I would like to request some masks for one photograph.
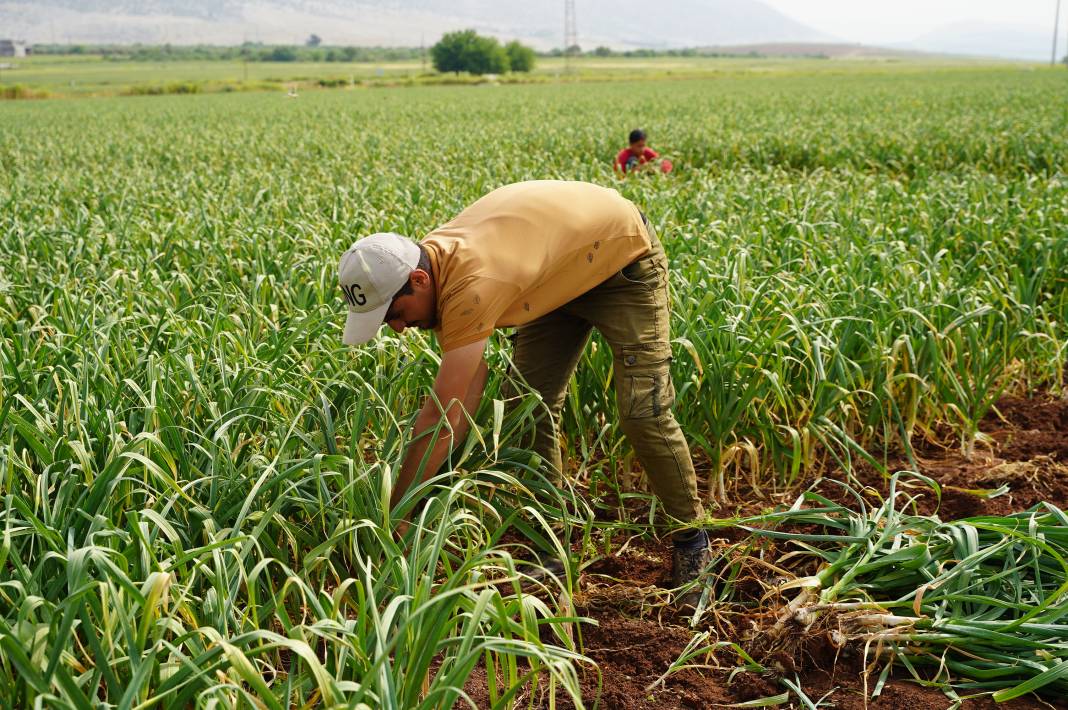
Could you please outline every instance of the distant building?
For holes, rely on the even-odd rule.
[[[26,57],[31,51],[27,44],[23,41],[8,39],[0,39],[0,57]]]

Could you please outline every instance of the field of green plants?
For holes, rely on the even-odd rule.
[[[1068,689],[1068,518],[1054,505],[944,523],[909,507],[919,488],[941,491],[914,460],[919,444],[952,447],[966,461],[990,448],[981,423],[1002,394],[1064,393],[1068,344],[1068,82],[1055,70],[958,68],[925,73],[857,72],[735,77],[694,81],[322,91],[290,99],[277,93],[9,102],[0,105],[0,703],[12,707],[341,707],[396,708],[625,707],[604,698],[617,679],[590,651],[592,575],[602,563],[667,532],[615,424],[610,352],[592,344],[572,385],[562,425],[572,469],[566,486],[554,486],[522,444],[540,407],[534,395],[502,401],[510,349],[504,336],[491,345],[491,380],[472,433],[442,474],[408,497],[394,517],[429,496],[403,540],[394,537],[388,495],[412,419],[437,369],[432,337],[410,332],[351,350],[339,345],[344,309],[336,283],[337,255],[360,235],[387,229],[419,237],[495,186],[533,178],[581,179],[615,186],[651,216],[673,265],[675,412],[695,449],[714,528],[729,532],[700,609],[671,623],[685,646],[633,707],[666,707],[675,679],[728,685],[735,672],[777,679],[755,706],[814,706],[818,698],[722,620],[745,613],[773,640],[793,625],[829,629],[864,648],[869,697],[899,676],[929,679],[952,698],[991,692],[997,700]],[[672,174],[617,179],[610,162],[631,128],[641,125],[677,168]],[[644,618],[668,611],[670,594],[649,585],[627,613]],[[572,552],[563,578],[536,575],[535,550]],[[782,604],[741,584],[752,569],[771,566]],[[862,467],[887,481],[883,503],[874,501],[852,475]],[[842,481],[843,499],[803,490],[821,477]]]

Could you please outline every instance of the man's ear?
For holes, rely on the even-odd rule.
[[[413,288],[419,287],[417,288],[425,289],[429,287],[431,282],[430,275],[425,271],[421,269],[412,270],[410,277],[410,282]]]

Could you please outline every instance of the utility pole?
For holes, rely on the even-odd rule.
[[[565,73],[571,73],[572,69],[571,55],[572,53],[571,48],[577,45],[577,30],[575,12],[575,0],[565,0],[564,52],[565,62]]]
[[[1059,18],[1060,0],[1057,0],[1056,5],[1053,33],[1051,61],[1051,66],[1055,66],[1057,59],[1057,46],[1059,23]]]
[[[425,39],[425,33],[421,35],[420,55],[421,59],[421,74],[426,74],[426,62]]]

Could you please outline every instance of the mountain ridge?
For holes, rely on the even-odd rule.
[[[506,39],[517,38],[544,50],[562,45],[563,2],[533,4],[524,0],[382,0],[208,0],[24,0],[20,2],[0,1],[0,26],[17,37],[34,42],[236,44],[245,41],[286,44],[302,42],[309,34],[318,34],[326,44],[384,44],[412,46],[434,41],[445,31],[469,27]],[[667,0],[653,9],[643,0],[583,0],[577,4],[579,42],[585,49],[604,44],[616,48],[658,48],[774,42],[823,41],[829,37],[783,14],[759,0]]]

